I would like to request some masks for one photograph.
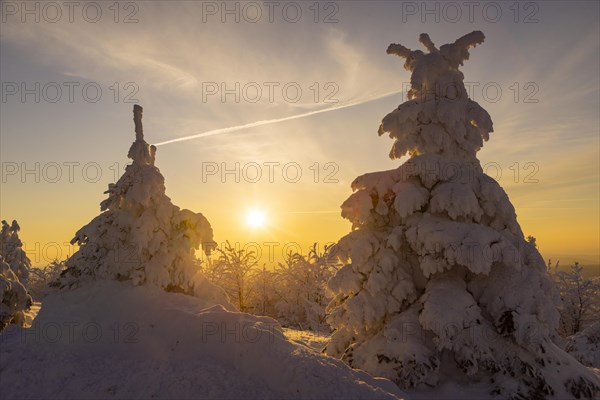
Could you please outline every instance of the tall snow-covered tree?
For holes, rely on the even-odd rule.
[[[72,242],[78,244],[81,248],[66,261],[67,268],[61,278],[61,286],[71,285],[89,277],[122,280],[131,280],[134,285],[149,284],[158,286],[166,290],[193,293],[195,284],[194,278],[199,269],[195,251],[202,245],[206,252],[214,245],[212,229],[206,218],[201,214],[174,206],[166,195],[164,178],[154,164],[156,147],[150,145],[144,140],[142,122],[142,107],[134,105],[134,118],[136,139],[130,147],[128,155],[133,161],[126,169],[124,175],[114,184],[110,184],[107,192],[108,196],[101,204],[101,213],[77,232]]]
[[[20,227],[17,222],[18,221],[13,220],[11,226],[3,219],[0,234],[0,254],[11,268],[21,283],[26,285],[28,281],[31,268],[31,262],[26,253],[22,247],[22,243],[18,234]]]
[[[389,378],[402,387],[430,386],[449,380],[492,382],[493,392],[507,398],[542,398],[555,395],[559,398],[573,396],[590,397],[599,395],[600,383],[597,377],[554,344],[559,319],[557,291],[535,246],[525,239],[508,196],[495,180],[484,174],[476,155],[492,131],[492,120],[484,109],[468,97],[459,68],[469,57],[469,49],[484,41],[484,34],[476,31],[438,49],[426,33],[419,38],[427,51],[412,50],[397,44],[390,45],[387,52],[405,59],[404,68],[411,72],[411,88],[406,102],[384,117],[378,133],[395,139],[389,156],[395,160],[408,154],[410,158],[397,169],[366,174],[357,178],[352,185],[354,192],[342,205],[342,216],[352,222],[353,231],[338,242],[336,253],[345,264],[329,282],[336,296],[329,306],[328,321],[335,331],[325,352],[374,375]]]

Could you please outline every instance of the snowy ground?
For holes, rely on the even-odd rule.
[[[123,398],[167,398],[222,399],[242,398],[397,399],[405,396],[391,381],[374,378],[360,371],[352,370],[338,360],[318,354],[304,345],[287,340],[274,320],[226,310],[194,297],[162,291],[151,287],[133,287],[126,283],[102,282],[74,291],[47,297],[29,330],[11,326],[0,335],[0,391],[2,399],[51,398]]]
[[[484,383],[465,385],[460,385],[456,383],[449,382],[441,384],[435,388],[406,390],[409,399],[416,400],[454,400],[458,399],[465,400],[498,400],[498,397],[493,397],[490,393],[490,386]],[[325,332],[316,332],[287,328],[283,328],[283,332],[287,338],[312,349],[320,353],[330,339],[330,335]],[[596,369],[592,368],[592,370],[600,379],[600,369]]]
[[[358,398],[391,399],[398,398],[447,400],[452,399],[479,400],[494,399],[489,394],[489,386],[482,384],[460,386],[453,383],[443,384],[433,389],[413,390],[403,395],[390,381],[373,378],[361,372],[351,370],[337,360],[322,356],[320,352],[330,338],[327,333],[284,328],[280,330],[273,320],[227,311],[218,306],[206,308],[201,300],[187,296],[166,293],[153,288],[132,288],[125,284],[109,282],[87,289],[48,298],[43,307],[36,302],[28,314],[28,322],[40,314],[28,331],[12,326],[0,336],[0,390],[3,398],[207,398],[213,399],[246,398]]]
[[[466,400],[481,400],[494,399],[489,393],[490,389],[489,385],[484,384],[468,385],[463,386],[453,383],[447,383],[432,389],[411,390],[407,391],[408,397],[413,400],[453,400],[457,399]],[[287,328],[283,328],[283,332],[287,338],[310,348],[317,352],[321,352],[331,337],[327,332],[317,332]]]
[[[25,326],[30,328],[34,320],[38,314],[41,307],[41,302],[34,302],[30,309],[30,310],[25,313]]]
[[[316,332],[305,330],[300,330],[289,328],[282,328],[284,334],[288,339],[309,347],[315,351],[320,353],[330,338],[330,334],[326,332]]]

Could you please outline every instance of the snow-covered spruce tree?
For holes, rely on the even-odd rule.
[[[214,245],[211,226],[204,215],[174,206],[165,193],[164,178],[154,164],[156,147],[144,142],[142,123],[142,107],[134,105],[134,118],[136,138],[127,154],[133,161],[126,169],[124,175],[115,183],[108,186],[108,198],[101,202],[101,213],[76,233],[72,243],[77,243],[81,248],[66,261],[67,268],[61,277],[60,286],[70,286],[88,278],[131,280],[134,285],[149,284],[158,286],[168,291],[194,293],[194,278],[199,269],[195,251],[201,244],[206,252]]]
[[[484,34],[475,31],[437,49],[426,33],[419,40],[429,52],[413,51],[397,44],[390,45],[387,52],[407,59],[403,67],[412,73],[409,100],[383,118],[378,135],[387,133],[395,140],[389,157],[398,158],[408,153],[411,158],[396,170],[371,173],[358,177],[351,186],[355,192],[342,204],[342,216],[352,221],[353,231],[338,242],[336,252],[345,264],[328,283],[336,295],[328,308],[328,320],[335,331],[325,352],[373,375],[389,378],[403,388],[435,385],[448,380],[459,382],[491,382],[493,392],[505,398],[590,397],[599,396],[600,384],[597,377],[554,344],[559,317],[556,307],[559,298],[539,253],[524,237],[516,218],[515,210],[504,191],[495,180],[484,174],[476,155],[493,130],[490,116],[480,105],[468,98],[459,68],[469,57],[469,49],[483,42]]]
[[[22,285],[13,269],[6,263],[0,254],[0,332],[8,325],[12,323],[22,326],[25,322],[24,313],[32,306],[32,300],[24,286]]]
[[[31,262],[22,247],[22,243],[18,235],[20,228],[17,221],[13,220],[11,226],[3,219],[0,234],[0,254],[16,275],[19,280],[23,285],[27,285],[31,268]]]

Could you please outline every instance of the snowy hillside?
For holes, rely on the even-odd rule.
[[[352,370],[340,361],[320,355],[305,347],[287,340],[275,320],[227,310],[204,299],[175,293],[167,293],[153,286],[132,287],[129,283],[103,281],[68,292],[47,297],[38,316],[29,331],[12,325],[2,335],[0,366],[1,373],[0,390],[3,399],[46,398],[311,398],[345,399],[352,398],[393,399],[402,397],[402,393],[390,381],[373,378],[362,372]]]

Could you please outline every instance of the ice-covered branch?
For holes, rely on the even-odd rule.
[[[453,43],[444,45],[440,48],[440,52],[445,59],[450,63],[452,67],[457,68],[462,65],[463,65],[464,61],[469,59],[469,48],[473,47],[484,42],[485,36],[481,31],[474,31],[466,35],[465,35],[458,39]]]
[[[484,34],[480,31],[475,31],[463,36],[455,41],[454,45],[460,48],[467,50],[471,47],[475,47],[478,44],[482,44],[485,38]]]
[[[419,38],[419,40],[430,53],[436,53],[440,50],[437,49],[427,33],[422,33]]]
[[[393,54],[405,59],[409,58],[412,52],[413,51],[399,44],[390,44],[387,49],[387,54]]]

